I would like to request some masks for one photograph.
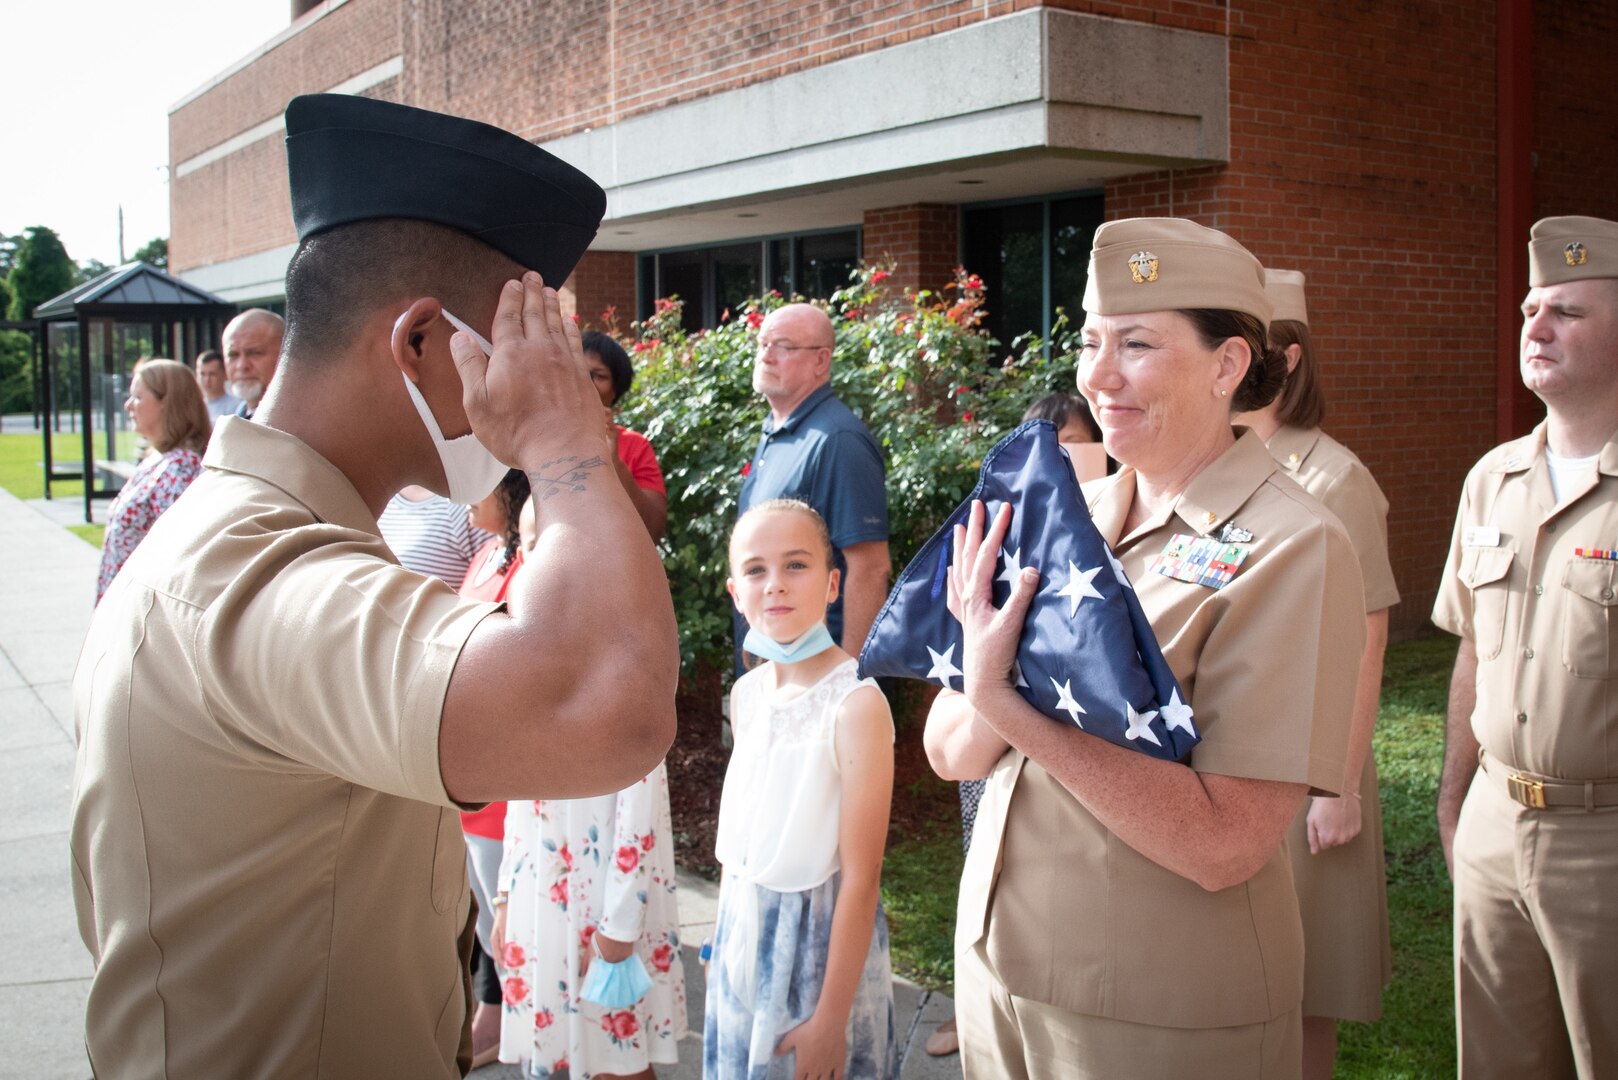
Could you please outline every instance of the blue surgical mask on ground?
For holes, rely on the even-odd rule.
[[[750,627],[744,637],[743,650],[764,659],[784,664],[796,663],[810,658],[836,645],[825,623],[820,622],[794,641],[783,644]]]
[[[652,981],[639,957],[632,953],[626,960],[614,963],[604,960],[599,955],[592,958],[579,993],[580,998],[606,1008],[617,1009],[629,1007],[640,1001],[651,987]]]
[[[447,496],[453,502],[469,505],[488,496],[506,474],[508,468],[483,446],[473,432],[451,439],[445,438],[437,421],[421,393],[409,377],[401,373],[408,393],[426,428],[442,466],[448,486]],[[493,354],[491,343],[458,318],[446,310],[442,310],[443,317],[459,330],[469,334],[489,356]]]

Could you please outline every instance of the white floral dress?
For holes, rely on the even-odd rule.
[[[668,783],[662,763],[649,776],[623,792],[589,799],[509,802],[499,888],[509,894],[506,937],[502,959],[504,996],[500,1061],[526,1063],[528,1075],[545,1079],[566,1068],[573,1080],[587,1080],[596,1073],[633,1074],[652,1064],[676,1064],[678,1040],[687,1032],[686,996],[680,956]],[[636,942],[636,951],[652,980],[652,987],[637,1005],[613,1011],[578,999],[580,954],[598,928],[611,939]]]

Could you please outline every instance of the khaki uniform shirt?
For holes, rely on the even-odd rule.
[[[1478,661],[1472,731],[1487,754],[1510,767],[1558,779],[1581,781],[1618,777],[1618,650],[1618,562],[1589,553],[1618,548],[1618,436],[1606,444],[1587,483],[1564,493],[1562,504],[1555,504],[1545,452],[1544,423],[1529,435],[1491,450],[1471,469],[1464,486],[1449,554],[1433,611],[1434,624],[1475,643]]]
[[[229,417],[216,428],[201,477],[158,522],[110,587],[93,620],[73,683],[78,740],[71,846],[80,932],[97,965],[87,1009],[87,1043],[99,1077],[456,1077],[468,1002],[459,943],[470,908],[459,816],[439,777],[438,726],[452,668],[469,633],[496,605],[464,601],[443,583],[398,567],[378,535],[376,521],[348,480],[331,464],[290,435]]]
[[[1241,428],[1238,442],[1192,481],[1172,510],[1120,536],[1136,488],[1130,468],[1084,487],[1098,527],[1131,579],[1169,664],[1194,709],[1202,739],[1188,763],[1200,772],[1296,783],[1333,794],[1342,791],[1351,705],[1364,635],[1362,584],[1348,538],[1332,517],[1282,474],[1258,437]],[[1250,881],[1213,893],[1149,860],[1115,836],[1039,765],[1015,750],[1004,755],[987,782],[963,876],[957,935],[958,953],[982,941],[989,961],[1010,993],[1074,1012],[1167,1027],[1220,1027],[1264,1022],[1297,1008],[1302,995],[1302,931],[1288,861],[1282,845]],[[1232,582],[1219,590],[1167,578],[1149,568],[1173,535],[1218,536],[1227,522],[1252,532],[1251,550]]]
[[[1273,457],[1301,487],[1337,517],[1348,534],[1360,564],[1364,586],[1365,611],[1369,614],[1395,606],[1400,599],[1389,556],[1387,534],[1388,501],[1370,472],[1352,451],[1319,429],[1305,429],[1283,425],[1266,443]]]

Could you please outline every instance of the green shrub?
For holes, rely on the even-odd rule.
[[[992,361],[995,342],[978,327],[985,301],[980,280],[962,271],[946,288],[897,294],[886,285],[893,267],[863,267],[824,305],[837,331],[832,380],[835,391],[868,426],[885,451],[893,562],[901,568],[973,487],[983,455],[1046,392],[1073,389],[1072,358],[1044,359],[1042,342],[1028,338],[1019,357],[1001,366]],[[682,661],[688,674],[705,664],[729,665],[732,609],[724,588],[728,539],[746,466],[756,447],[767,406],[750,384],[758,324],[786,299],[774,293],[751,301],[716,329],[688,335],[680,327],[680,299],[658,299],[654,314],[624,339],[637,365],[635,389],[620,405],[621,423],[647,435],[659,455],[669,490],[669,523],[664,556],[680,623]]]

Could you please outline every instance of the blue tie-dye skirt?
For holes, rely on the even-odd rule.
[[[728,876],[722,887],[708,973],[704,1039],[704,1080],[790,1080],[795,1055],[774,1056],[780,1037],[812,1016],[825,977],[833,915],[840,874],[809,891],[781,893]],[[899,1059],[887,927],[879,901],[871,942],[848,1020],[846,1080],[891,1080],[898,1075]]]

